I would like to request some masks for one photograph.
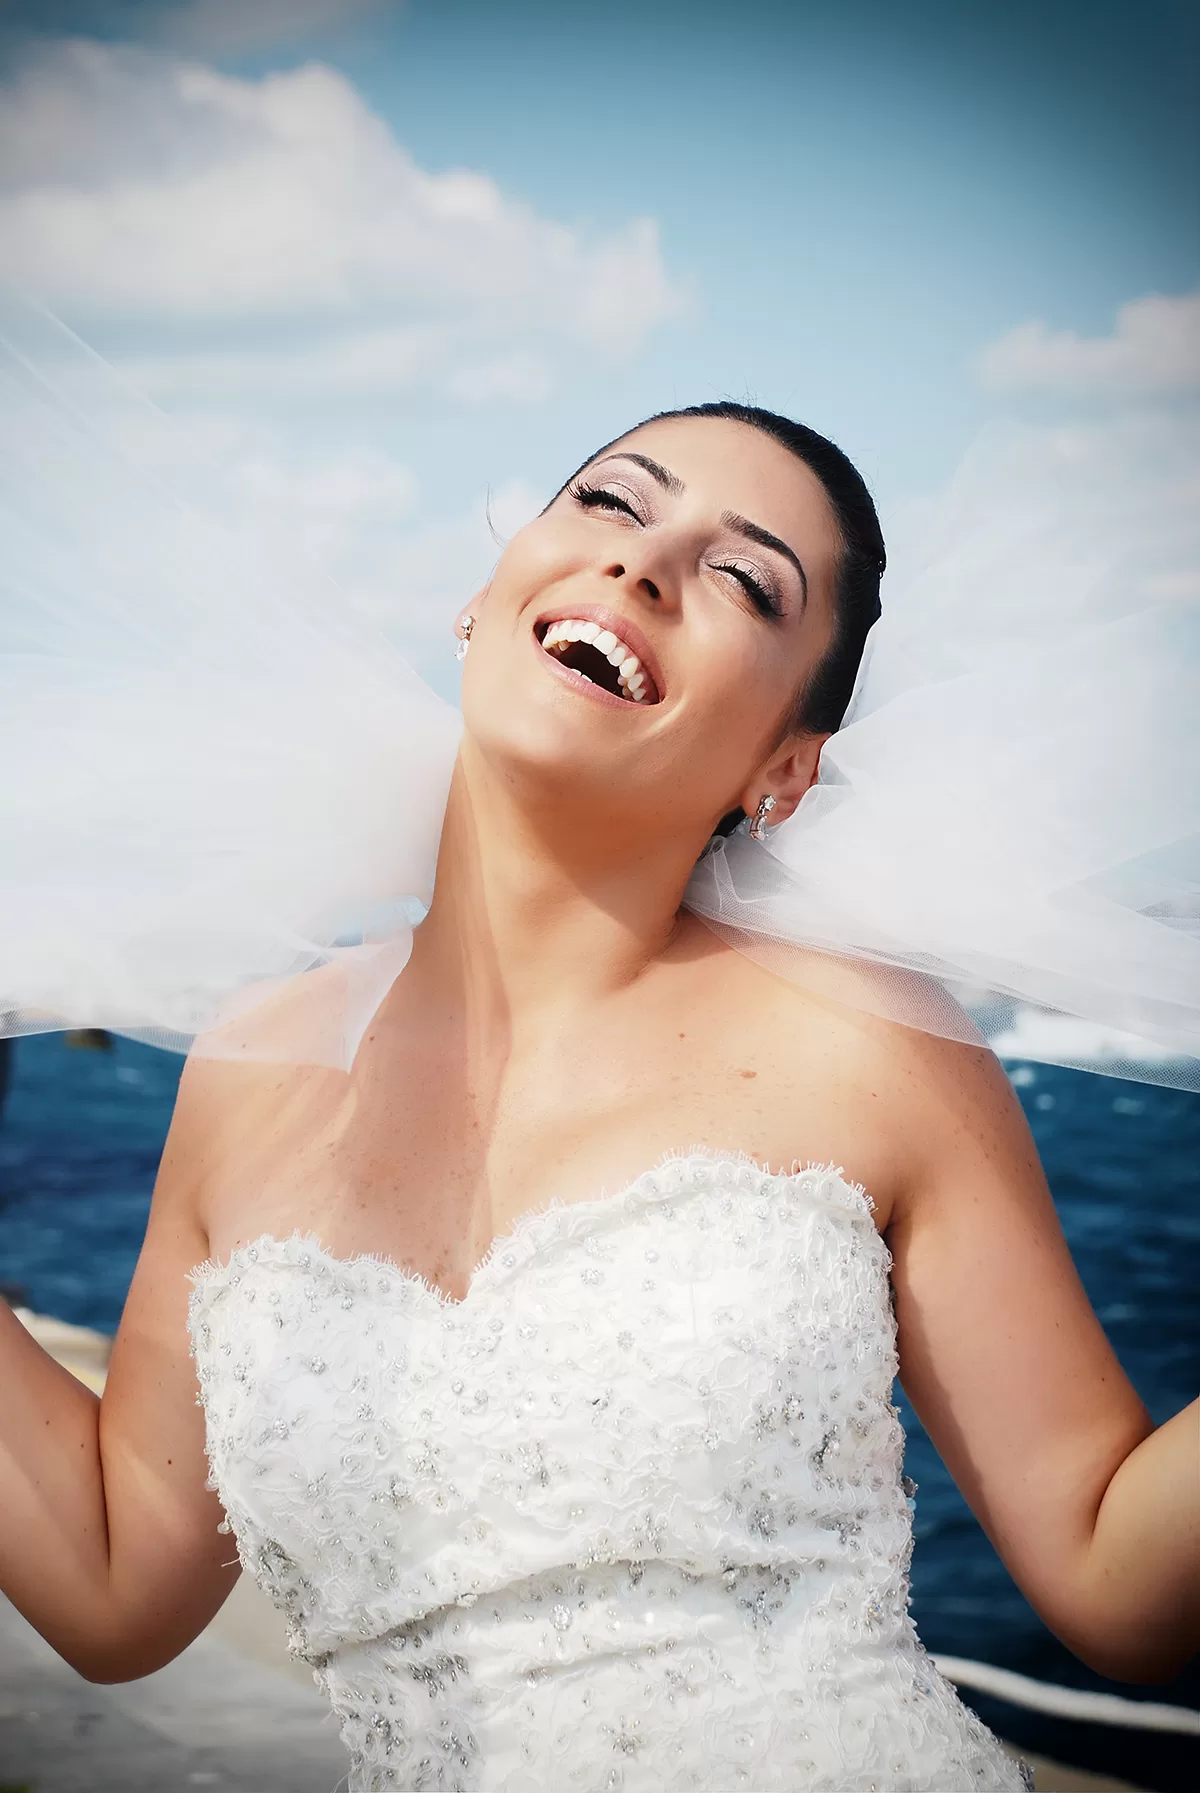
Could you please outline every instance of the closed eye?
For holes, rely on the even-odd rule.
[[[621,511],[640,522],[642,518],[630,503],[616,492],[608,488],[577,483],[570,488],[571,494],[580,505],[586,508],[607,509]]]
[[[644,526],[645,520],[631,502],[614,489],[577,480],[566,488],[581,507],[624,514]],[[718,571],[726,572],[737,581],[762,615],[778,619],[785,614],[783,606],[776,594],[749,569],[737,563],[714,563]]]
[[[734,563],[715,563],[718,570],[729,573],[740,583],[762,614],[780,618],[784,614],[783,608],[775,594],[763,584],[747,569]]]

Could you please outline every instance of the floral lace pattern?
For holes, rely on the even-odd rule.
[[[351,1758],[350,1793],[433,1788],[455,1793],[775,1793],[961,1793],[1024,1788],[1025,1774],[936,1672],[907,1615],[912,1518],[901,1471],[903,1437],[891,1396],[896,1364],[887,1248],[874,1226],[869,1198],[830,1165],[774,1174],[742,1156],[694,1152],[671,1158],[613,1196],[535,1211],[495,1244],[460,1304],[386,1259],[337,1259],[312,1239],[265,1237],[193,1272],[190,1318],[212,1474],[245,1567],[287,1615],[291,1651],[309,1662],[337,1712]]]

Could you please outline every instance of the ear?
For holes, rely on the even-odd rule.
[[[775,806],[769,816],[769,825],[775,826],[787,820],[795,811],[805,793],[817,779],[821,751],[830,734],[791,735],[760,768],[741,795],[740,802],[746,814],[753,817],[762,798],[769,794],[775,798]]]

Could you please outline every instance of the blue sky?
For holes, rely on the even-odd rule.
[[[732,394],[793,413],[837,438],[864,469],[887,517],[941,487],[980,427],[997,415],[1104,430],[1132,406],[1177,418],[1195,386],[1200,237],[1194,207],[1200,149],[1191,80],[1200,60],[1200,14],[1183,0],[1065,3],[842,0],[840,5],[473,3],[469,0],[180,0],[175,4],[40,4],[7,8],[0,52],[9,101],[0,131],[0,202],[15,273],[236,461],[271,502],[299,507],[341,578],[377,606],[402,578],[438,626],[493,551],[480,519],[487,487],[501,526],[512,526],[592,447],[655,408]]]
[[[480,165],[556,217],[611,222],[643,209],[660,221],[665,260],[695,300],[684,327],[652,342],[637,379],[679,398],[745,389],[855,436],[858,451],[904,469],[913,450],[944,466],[953,433],[977,415],[970,365],[984,343],[1031,316],[1093,334],[1110,330],[1117,305],[1146,291],[1187,291],[1200,278],[1200,239],[1193,207],[1200,161],[1193,81],[1200,58],[1200,16],[1182,6],[1085,4],[888,3],[695,5],[414,5],[391,27],[387,56],[349,48],[342,65],[428,166]]]

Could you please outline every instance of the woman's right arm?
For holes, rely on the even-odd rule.
[[[228,1595],[240,1571],[231,1537],[216,1530],[223,1516],[217,1496],[205,1488],[204,1423],[187,1333],[188,1272],[209,1255],[201,1205],[205,1172],[231,1072],[199,1061],[186,1066],[152,1202],[148,1227],[114,1346],[102,1400],[51,1359],[0,1301],[0,1589],[70,1665],[92,1682],[136,1679],[169,1662],[200,1632]]]

